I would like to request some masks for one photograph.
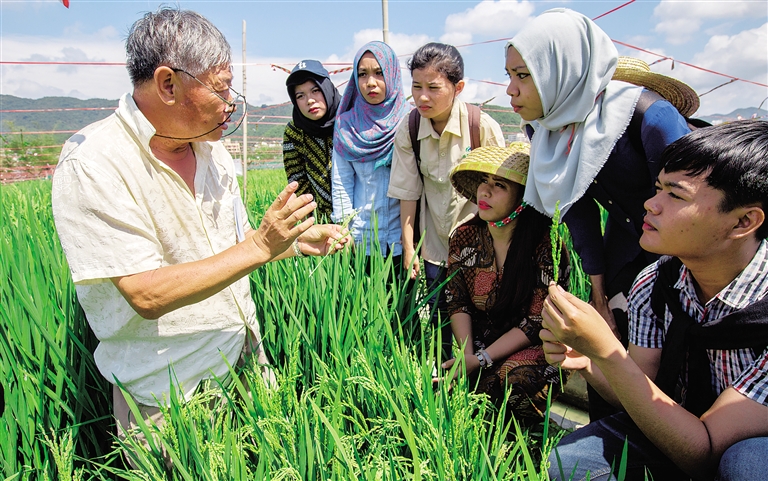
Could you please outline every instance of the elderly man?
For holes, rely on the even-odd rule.
[[[250,352],[262,366],[267,364],[246,275],[266,263],[296,255],[321,255],[340,248],[348,241],[338,226],[314,225],[312,195],[295,196],[296,182],[287,186],[268,210],[257,230],[251,229],[240,196],[232,159],[218,140],[226,130],[239,96],[231,87],[230,46],[217,28],[196,12],[162,9],[145,15],[132,26],[126,43],[127,67],[135,90],[123,96],[114,114],[81,130],[65,143],[54,178],[53,195],[54,218],[80,300],[90,324],[100,342],[94,354],[99,371],[111,382],[119,380],[138,404],[144,416],[161,420],[157,405],[169,391],[171,382],[179,382],[185,395],[191,395],[205,378],[227,376],[227,362],[234,365]],[[134,421],[121,390],[114,388],[115,415],[121,428],[130,427]]]
[[[552,285],[542,314],[544,329],[540,334],[549,363],[580,370],[601,395],[626,411],[591,423],[562,439],[551,455],[550,479],[599,480],[615,479],[623,449],[627,449],[626,480],[644,480],[649,472],[655,480],[703,479],[734,480],[764,479],[768,451],[768,225],[765,218],[768,199],[768,122],[743,121],[695,131],[671,144],[662,155],[655,196],[645,202],[646,215],[640,244],[647,252],[668,255],[639,273],[629,297],[629,351],[624,349],[593,307]]]

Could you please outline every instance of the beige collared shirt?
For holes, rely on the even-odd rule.
[[[64,147],[54,176],[52,197],[54,221],[71,270],[78,297],[99,343],[94,354],[97,368],[112,383],[116,376],[139,403],[153,405],[169,391],[169,365],[189,396],[202,380],[214,375],[222,377],[228,372],[224,357],[234,366],[244,346],[246,327],[250,328],[258,345],[257,353],[260,362],[266,363],[247,276],[203,301],[177,309],[157,319],[144,319],[133,310],[110,279],[203,259],[221,252],[237,243],[237,230],[243,234],[250,229],[245,209],[241,201],[232,159],[220,142],[192,142],[197,162],[193,194],[179,175],[152,154],[148,143],[156,130],[138,109],[130,94],[125,94],[114,115],[86,127],[68,140]]]
[[[472,149],[467,108],[464,102],[457,99],[454,104],[447,124],[441,135],[435,131],[429,119],[421,118],[417,137],[420,142],[420,176],[412,147],[407,117],[399,124],[395,139],[395,144],[388,196],[402,200],[422,200],[420,224],[424,240],[422,246],[421,255],[426,261],[436,264],[447,262],[448,256],[449,237],[455,227],[467,220],[476,212],[476,206],[457,193],[450,183],[450,171]],[[505,146],[503,134],[499,125],[489,116],[481,111],[480,122],[480,146]]]

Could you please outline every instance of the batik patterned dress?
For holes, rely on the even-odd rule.
[[[548,364],[545,359],[539,335],[542,322],[541,314],[548,284],[553,278],[553,265],[549,236],[543,237],[533,254],[538,265],[536,287],[525,317],[488,315],[497,300],[503,272],[497,269],[492,237],[486,225],[470,222],[457,228],[450,240],[448,274],[453,276],[447,287],[447,299],[450,315],[461,313],[469,314],[472,320],[472,342],[474,352],[488,347],[511,329],[519,328],[531,342],[531,346],[514,353],[502,362],[496,361],[490,369],[481,368],[472,381],[479,379],[477,391],[487,393],[498,406],[504,400],[505,389],[510,392],[505,409],[517,419],[540,419],[544,414],[549,389],[553,389],[552,396],[553,400],[562,390],[559,369]],[[561,263],[560,283],[567,281],[568,261]],[[563,371],[563,383],[567,378],[567,373]]]

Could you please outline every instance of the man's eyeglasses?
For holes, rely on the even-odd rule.
[[[239,102],[245,104],[245,97],[236,91],[234,88],[230,87],[227,89],[228,96],[233,98],[233,100],[228,100],[215,90],[206,84],[190,73],[182,69],[176,68],[171,69],[175,72],[180,72],[184,73],[196,81],[207,89],[221,100],[230,107],[235,107]]]
[[[237,109],[237,104],[242,104],[243,113],[234,129],[222,135],[224,137],[231,135],[237,131],[242,124],[246,116],[247,110],[247,102],[244,96],[231,87],[228,88],[227,95],[231,100],[225,98],[212,88],[187,71],[177,68],[171,68],[175,72],[181,72],[186,74],[206,88],[223,102],[231,109],[226,120],[218,125],[222,125],[228,121]],[[217,126],[204,134],[195,137],[183,138],[177,138],[161,135],[156,133],[155,136],[166,138],[173,138],[177,140],[192,140],[208,134],[219,128]]]

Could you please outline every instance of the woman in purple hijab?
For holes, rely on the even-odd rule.
[[[357,52],[351,77],[342,97],[335,126],[332,161],[333,220],[340,223],[353,214],[349,227],[357,244],[365,247],[365,253],[369,256],[373,249],[379,249],[382,255],[393,255],[399,261],[402,252],[399,201],[387,197],[395,131],[401,120],[406,117],[410,109],[406,101],[398,60],[393,50],[383,42],[375,41],[366,44]]]

